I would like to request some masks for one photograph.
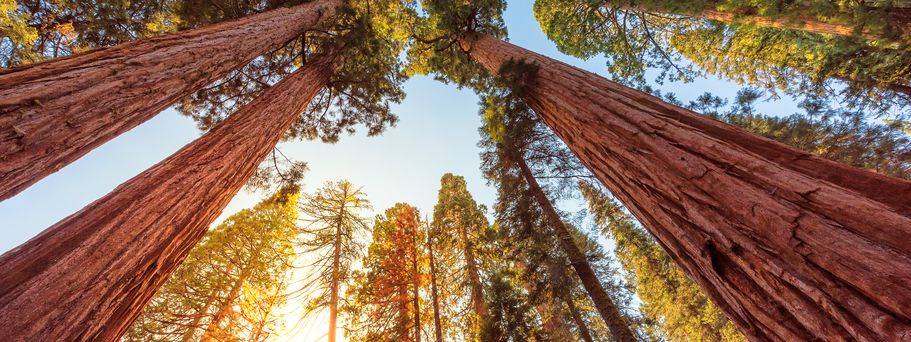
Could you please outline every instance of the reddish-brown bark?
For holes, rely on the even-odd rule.
[[[9,198],[110,140],[148,120],[180,99],[208,84],[227,75],[230,71],[300,35],[306,30],[333,14],[341,0],[318,0],[292,8],[278,9],[238,20],[180,33],[132,42],[113,47],[7,70],[0,71],[0,201]]]
[[[309,64],[265,92],[214,129],[168,158],[118,187],[108,195],[54,225],[24,244],[0,256],[0,318],[5,323],[0,335],[1,341],[69,341],[76,340],[113,341],[118,339],[140,313],[144,305],[201,238],[207,229],[316,94],[327,83],[332,69],[328,57]]]
[[[483,297],[483,287],[480,275],[480,271],[475,256],[475,249],[474,244],[469,237],[468,232],[468,227],[463,225],[460,230],[460,235],[463,245],[463,252],[469,277],[470,295],[470,299],[475,313],[478,317],[479,321],[483,321],[487,315],[487,307]]]
[[[575,271],[602,318],[607,325],[614,340],[624,342],[636,341],[635,336],[624,317],[620,312],[618,308],[602,286],[596,274],[590,264],[585,254],[578,246],[561,218],[543,191],[526,163],[522,158],[514,161],[520,167],[521,173],[529,187],[530,191],[545,215],[571,265]]]
[[[625,204],[681,267],[738,326],[751,340],[907,340],[911,335],[911,244],[911,183],[825,160],[705,117],[595,75],[485,35],[469,35],[462,39],[462,45],[481,65],[494,72],[508,59],[523,60],[540,65],[536,82],[523,98],[597,177]]]

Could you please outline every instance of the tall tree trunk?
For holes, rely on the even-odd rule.
[[[911,335],[911,248],[911,182],[832,162],[672,105],[654,97],[486,35],[467,35],[461,42],[468,52],[492,73],[509,59],[522,60],[540,65],[535,82],[522,97],[612,193],[622,201],[692,279],[699,283],[709,296],[752,340],[901,340]]]
[[[566,304],[572,318],[579,330],[581,336],[584,341],[589,342],[594,342],[592,335],[585,322],[582,318],[572,298],[565,289],[561,291],[561,298]]]
[[[421,322],[420,317],[419,294],[420,280],[418,266],[418,258],[417,247],[419,244],[417,240],[417,228],[416,225],[412,234],[413,238],[412,263],[413,301],[413,306],[414,310],[413,314],[414,322],[414,335],[415,333],[414,342],[420,342],[421,338]]]
[[[336,337],[339,293],[340,271],[340,266],[342,234],[342,227],[345,214],[345,199],[349,198],[347,191],[347,186],[343,195],[343,200],[340,206],[338,220],[336,227],[333,256],[332,278],[330,286],[329,321],[328,342],[336,342]]]
[[[474,245],[468,236],[467,227],[462,227],[460,232],[463,245],[463,249],[466,265],[468,270],[471,294],[471,299],[472,305],[479,320],[483,321],[487,315],[487,308],[483,296],[483,285],[480,277],[480,273],[474,253]],[[476,327],[479,328],[480,324]]]
[[[328,81],[332,69],[330,57],[312,62],[265,92],[214,129],[168,158],[125,183],[106,196],[54,225],[24,244],[0,256],[0,315],[6,328],[0,330],[0,341],[36,340],[87,340],[110,341],[118,339],[136,318],[151,297],[205,233],[207,229],[316,94]]]
[[[529,190],[537,201],[550,225],[556,234],[562,248],[583,285],[603,319],[609,328],[613,338],[618,341],[635,341],[636,339],[628,324],[616,305],[601,285],[600,281],[591,266],[585,254],[577,245],[562,219],[556,211],[536,180],[534,176],[524,160],[520,157],[513,161],[520,167],[522,175],[529,187]]]
[[[279,9],[237,20],[185,32],[127,43],[114,47],[7,70],[0,72],[0,201],[11,197],[110,140],[148,120],[177,101],[208,84],[225,76],[232,70],[296,37],[334,13],[341,0],[318,0],[297,7]]]
[[[431,283],[431,291],[433,308],[434,322],[434,329],[436,342],[443,342],[443,337],[441,325],[438,294],[436,273],[435,258],[433,248],[434,235],[432,227],[428,226],[428,234],[427,245],[429,260]]]

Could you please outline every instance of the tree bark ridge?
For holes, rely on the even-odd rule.
[[[185,96],[225,76],[232,70],[296,37],[334,13],[341,0],[317,0],[297,7],[278,9],[233,21],[184,32],[141,40],[48,61],[0,71],[0,201],[11,197],[110,140],[150,119]]]
[[[911,276],[911,182],[828,161],[664,102],[651,96],[486,35],[468,35],[461,39],[462,48],[493,74],[508,60],[521,60],[539,65],[535,83],[523,98],[615,196],[622,201],[683,269],[751,340],[902,340],[911,336],[911,292],[907,291]]]
[[[72,340],[114,341],[120,337],[141,312],[142,308],[205,233],[207,229],[317,93],[326,84],[333,69],[331,58],[327,57],[312,62],[269,89],[214,129],[168,158],[123,184],[107,195],[49,228],[22,245],[0,256],[0,316],[6,327],[0,330],[0,341]]]

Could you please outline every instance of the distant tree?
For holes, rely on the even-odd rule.
[[[479,253],[484,247],[484,234],[489,225],[482,209],[474,200],[468,190],[463,177],[445,173],[441,180],[441,187],[438,194],[438,201],[434,208],[432,226],[434,230],[434,242],[441,247],[458,250],[460,259],[440,266],[448,270],[447,281],[463,284],[460,293],[447,293],[447,295],[464,298],[470,305],[472,314],[451,318],[465,321],[464,326],[469,338],[477,338],[478,330],[487,313],[483,290],[483,280]]]
[[[276,312],[287,300],[287,289],[290,267],[297,256],[295,248],[300,233],[296,224],[298,213],[296,206],[299,196],[297,187],[287,187],[250,209],[240,211],[206,234],[202,242],[192,250],[187,258],[156,294],[124,336],[124,341],[191,341],[199,339],[261,341],[274,336],[281,327],[282,317]]]
[[[336,342],[339,295],[342,287],[351,281],[351,264],[361,257],[363,247],[357,238],[369,230],[368,221],[360,216],[364,210],[371,209],[364,193],[347,181],[328,182],[325,186],[303,200],[300,207],[301,218],[304,222],[302,242],[304,248],[302,252],[314,255],[315,259],[308,263],[315,267],[314,273],[317,277],[315,285],[317,289],[311,289],[310,295],[314,297],[307,309],[311,311],[324,307],[329,307],[328,341]]]
[[[489,314],[483,318],[480,334],[480,340],[496,342],[510,342],[529,341],[533,339],[533,317],[531,313],[532,308],[521,293],[514,280],[514,276],[507,271],[501,270],[491,274],[486,287],[489,299]]]
[[[423,276],[420,271],[424,256],[420,245],[423,239],[419,214],[416,208],[400,203],[385,211],[385,215],[377,216],[373,229],[373,239],[369,247],[367,256],[362,261],[364,270],[356,273],[354,277],[355,281],[346,294],[346,303],[343,309],[351,318],[346,335],[353,341],[419,341],[422,329],[420,307],[421,298],[420,291],[424,284]]]

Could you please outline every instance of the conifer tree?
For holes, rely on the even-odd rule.
[[[287,302],[289,270],[297,254],[294,249],[300,233],[296,225],[298,188],[290,185],[250,209],[243,210],[231,216],[223,223],[206,233],[202,242],[192,250],[187,258],[154,296],[124,337],[126,341],[160,341],[227,340],[261,341],[276,335],[282,320],[276,309]]]
[[[348,289],[346,296],[348,301],[343,309],[351,319],[347,336],[351,341],[420,341],[422,328],[420,308],[421,298],[420,289],[425,285],[421,270],[425,257],[420,246],[423,239],[419,214],[416,208],[400,203],[386,210],[385,215],[377,216],[373,229],[373,239],[363,262],[363,271],[356,273],[354,285]]]
[[[479,252],[484,246],[477,246],[484,243],[483,235],[489,225],[483,211],[468,192],[464,177],[445,174],[441,180],[441,188],[438,195],[438,201],[434,208],[432,227],[435,229],[434,241],[444,248],[450,248],[459,250],[461,260],[455,265],[449,265],[450,271],[456,273],[448,275],[454,282],[462,279],[464,291],[470,304],[473,318],[466,317],[465,327],[469,332],[469,336],[477,336],[477,332],[487,313],[483,290],[483,280]]]
[[[303,239],[304,252],[316,255],[316,259],[309,263],[317,268],[313,271],[317,276],[316,289],[311,289],[311,295],[315,297],[308,307],[308,311],[324,307],[329,307],[328,341],[335,342],[336,338],[339,298],[342,288],[350,282],[351,266],[352,262],[361,256],[363,248],[357,240],[369,227],[366,219],[360,216],[361,212],[371,208],[364,193],[347,181],[330,182],[313,194],[305,197],[300,208],[302,219],[306,224],[303,230],[304,234]]]
[[[492,18],[462,2],[428,8],[429,16],[448,17],[461,13],[469,13],[453,22],[433,22],[428,32],[437,33],[435,57],[425,58],[438,74],[461,84],[483,84],[472,75],[484,75],[470,63],[469,56],[490,73],[497,74],[509,60],[535,66],[524,80],[521,98],[541,117],[605,186],[629,209],[687,273],[750,339],[809,339],[832,335],[847,339],[894,339],[910,332],[908,300],[902,285],[911,279],[911,251],[897,242],[911,237],[911,209],[905,199],[911,194],[911,183],[823,159],[702,116],[592,74],[504,42],[491,34],[501,34],[497,12]],[[869,324],[869,317],[879,317],[880,324]],[[458,45],[452,45],[445,38],[458,38]]]

